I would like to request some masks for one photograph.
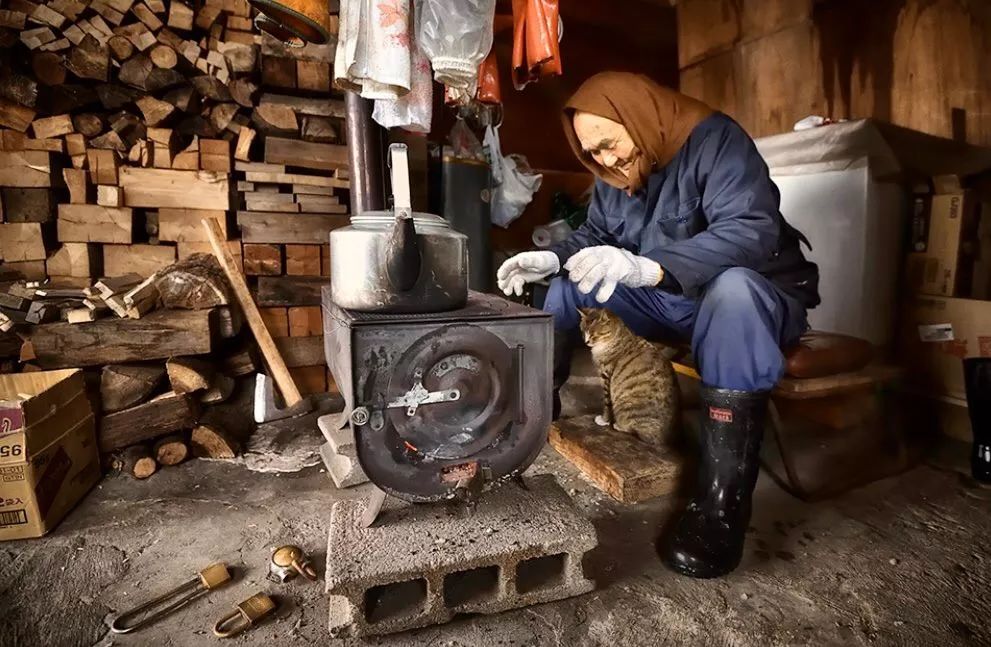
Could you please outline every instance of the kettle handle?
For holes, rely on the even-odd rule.
[[[411,204],[407,145],[395,142],[389,146],[389,161],[395,216],[395,222],[386,251],[386,274],[393,288],[400,291],[408,291],[416,285],[421,271],[421,256],[415,228]]]

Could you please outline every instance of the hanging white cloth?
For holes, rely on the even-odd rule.
[[[409,12],[410,0],[340,0],[339,38],[335,55],[335,84],[341,88],[357,91],[362,97],[370,99],[396,99],[411,91],[411,46],[412,34],[410,30]]]
[[[430,131],[432,116],[432,94],[433,90],[432,75],[429,61],[413,37],[410,44],[411,50],[411,89],[407,94],[396,99],[376,99],[372,116],[375,121],[386,128],[400,127],[413,132],[426,133]],[[414,7],[414,27],[421,18],[420,4],[416,3]],[[415,29],[411,29],[410,34],[415,33]]]

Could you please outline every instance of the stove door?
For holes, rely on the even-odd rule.
[[[460,323],[440,327],[424,335],[408,347],[388,375],[381,378],[380,384],[387,381],[385,401],[373,407],[369,422],[356,429],[358,458],[370,479],[391,494],[411,501],[432,501],[447,497],[461,479],[477,474],[482,467],[495,479],[527,465],[544,439],[542,434],[525,435],[526,425],[522,423],[522,403],[519,365],[523,351],[512,349],[499,337],[481,326]]]

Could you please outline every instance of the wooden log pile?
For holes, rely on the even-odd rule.
[[[136,275],[100,279],[87,288],[58,288],[26,281],[8,282],[0,293],[0,370],[7,372],[80,367],[90,375],[100,394],[92,399],[99,413],[98,444],[112,466],[137,478],[148,478],[160,467],[178,464],[190,457],[233,458],[254,427],[250,424],[251,396],[254,374],[260,366],[247,330],[242,331],[240,312],[232,299],[229,284],[214,257],[198,253],[146,278]],[[231,410],[241,410],[241,422],[237,422]]]
[[[347,223],[348,176],[341,96],[331,89],[333,45],[292,48],[252,30],[254,13],[245,0],[7,0],[0,11],[0,371],[46,366],[21,357],[22,327],[44,323],[60,330],[106,328],[105,339],[158,321],[161,302],[113,290],[106,302],[97,288],[102,281],[154,277],[174,263],[210,250],[200,220],[211,217],[219,223],[237,263],[243,264],[254,289],[270,295],[294,324],[280,341],[303,391],[329,388],[319,327],[319,284],[329,276],[328,231]],[[4,304],[10,289],[23,291],[24,310]],[[185,326],[207,325],[200,321],[182,320]],[[61,342],[77,345],[82,335]],[[80,357],[69,347],[64,357]]]

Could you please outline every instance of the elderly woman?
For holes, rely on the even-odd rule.
[[[807,239],[785,221],[779,210],[779,193],[751,138],[730,118],[693,99],[634,74],[609,72],[591,77],[565,105],[564,127],[575,154],[597,177],[586,223],[550,251],[523,252],[507,260],[498,271],[498,284],[505,293],[520,293],[524,284],[567,271],[567,276],[553,278],[544,306],[555,318],[555,392],[567,378],[571,350],[578,339],[579,307],[605,307],[620,316],[634,332],[647,338],[689,340],[703,383],[699,489],[662,550],[662,558],[679,573],[694,577],[716,577],[734,570],[741,558],[759,466],[759,450],[769,393],[784,372],[782,348],[796,341],[807,328],[806,311],[819,303],[817,266],[805,259],[799,244]]]

